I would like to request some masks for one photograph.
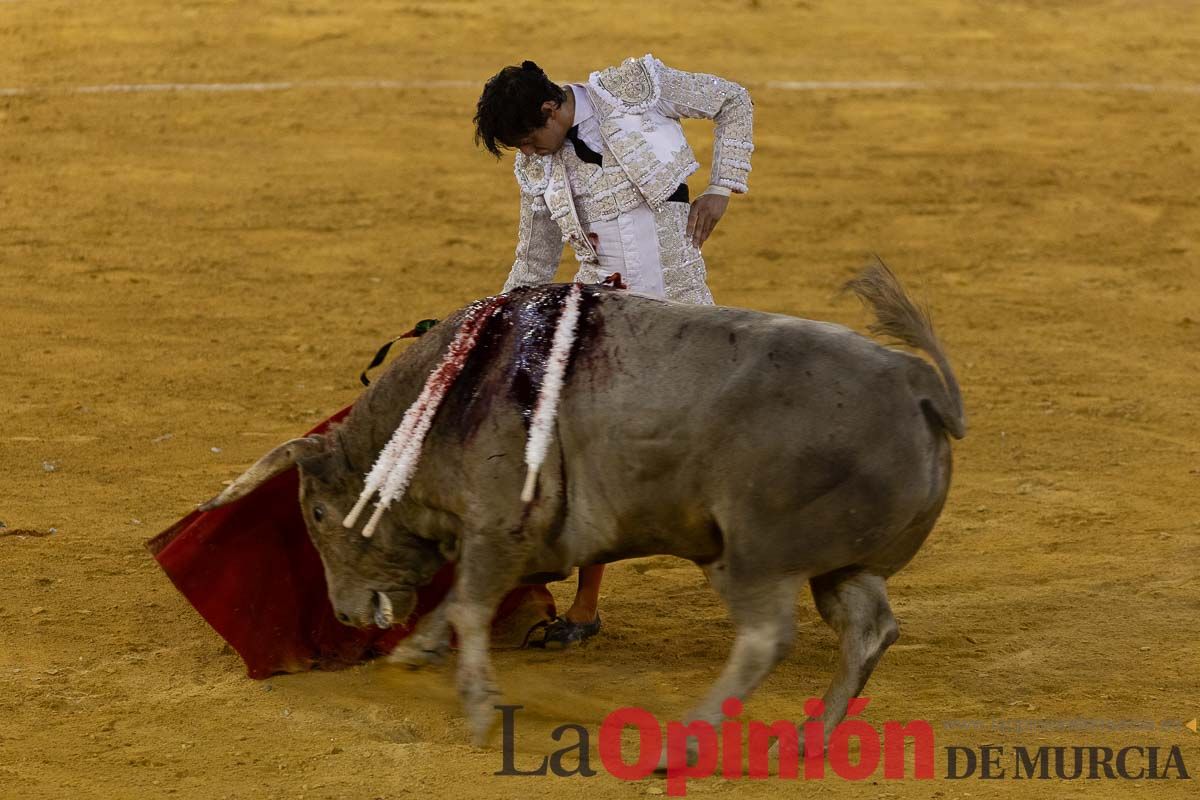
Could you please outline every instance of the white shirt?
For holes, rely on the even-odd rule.
[[[575,96],[575,125],[579,126],[578,135],[582,142],[597,152],[604,152],[604,137],[600,136],[600,120],[596,118],[596,110],[592,105],[587,89],[583,89],[583,84],[570,83],[571,94]]]
[[[577,133],[581,141],[598,154],[603,152],[603,141],[595,111],[585,88],[580,84],[569,84],[575,100],[574,125],[578,127]]]

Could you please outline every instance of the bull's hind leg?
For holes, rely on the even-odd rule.
[[[723,719],[721,704],[730,697],[745,699],[789,652],[795,636],[795,604],[802,578],[789,576],[752,576],[734,573],[724,564],[705,569],[710,581],[729,608],[736,630],[733,648],[721,675],[702,701],[689,715],[689,720],[702,720],[716,725]]]
[[[885,580],[880,576],[858,571],[840,571],[813,578],[810,583],[818,611],[839,636],[840,656],[836,675],[823,698],[825,709],[822,718],[826,742],[835,727],[845,717],[848,702],[862,691],[878,661],[885,651],[899,637],[898,625],[888,602]]]
[[[790,650],[795,636],[795,605],[802,578],[791,576],[776,576],[748,575],[743,572],[734,574],[724,562],[704,568],[709,581],[723,599],[732,616],[736,631],[732,651],[718,679],[704,698],[687,717],[688,721],[704,721],[716,727],[723,719],[722,704],[729,697],[745,700]],[[687,757],[689,764],[698,756],[698,748],[695,742],[688,740]],[[670,753],[664,752],[658,767],[659,772],[669,769]]]

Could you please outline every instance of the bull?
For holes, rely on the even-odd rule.
[[[878,262],[847,285],[877,316],[870,330],[922,352],[932,361],[875,342],[840,325],[734,308],[681,305],[598,285],[583,287],[576,340],[562,389],[553,440],[531,502],[522,502],[522,462],[533,404],[546,368],[549,331],[568,286],[520,287],[494,312],[428,430],[415,475],[402,498],[387,509],[370,539],[343,525],[371,467],[466,317],[462,310],[419,339],[358,399],[346,421],[323,435],[291,440],[268,453],[205,507],[230,503],[293,464],[300,470],[300,503],[310,536],[323,561],[331,604],[342,623],[364,627],[410,616],[418,590],[447,562],[455,563],[455,584],[439,612],[425,617],[400,658],[413,661],[445,651],[449,624],[458,636],[457,690],[476,743],[485,743],[494,720],[495,681],[489,655],[489,626],[499,600],[519,582],[567,576],[574,567],[663,553],[699,564],[730,612],[736,633],[725,668],[688,719],[719,723],[725,698],[745,699],[785,656],[793,642],[796,595],[807,581],[820,614],[840,638],[840,661],[824,699],[823,723],[828,738],[898,632],[885,581],[912,559],[934,526],[947,497],[951,474],[951,439],[965,435],[965,418],[959,386],[926,313],[912,302],[893,273]]]

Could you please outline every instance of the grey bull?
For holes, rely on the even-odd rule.
[[[342,526],[374,461],[446,349],[467,311],[459,312],[420,337],[356,403],[346,421],[326,434],[285,442],[263,458],[206,506],[233,502],[275,473],[299,465],[303,516],[324,564],[332,604],[341,621],[358,627],[408,617],[416,593],[447,560],[456,562],[455,586],[445,604],[445,617],[458,635],[457,687],[476,742],[485,742],[494,720],[495,685],[489,655],[489,623],[500,599],[521,581],[564,576],[581,565],[666,553],[697,562],[729,609],[737,632],[724,671],[688,718],[717,723],[726,697],[746,698],[790,650],[797,593],[807,581],[821,616],[840,637],[840,664],[823,701],[827,737],[898,633],[884,582],[915,555],[934,525],[946,500],[951,474],[951,438],[964,436],[965,421],[959,387],[926,314],[913,304],[888,268],[876,263],[848,285],[878,316],[872,330],[923,352],[931,359],[885,347],[838,325],[740,309],[675,304],[596,285],[584,288],[578,335],[563,388],[553,441],[532,502],[522,503],[523,459],[532,407],[545,370],[549,333],[567,286],[518,288],[493,315],[431,425],[413,481],[370,539]],[[435,643],[444,637],[433,614],[416,640]]]

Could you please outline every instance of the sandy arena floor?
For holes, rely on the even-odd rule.
[[[717,302],[864,325],[864,312],[832,290],[876,251],[930,304],[966,394],[972,431],[956,448],[956,479],[947,510],[923,552],[890,585],[903,633],[868,685],[870,721],[928,719],[945,745],[1179,744],[1193,776],[1200,771],[1200,737],[1181,725],[1200,714],[1200,501],[1200,195],[1200,12],[1192,2],[665,2],[612,2],[587,10],[464,2],[85,2],[0,0],[0,91],[0,114],[0,590],[0,797],[619,797],[663,793],[662,781],[498,778],[500,752],[468,747],[447,670],[418,674],[381,665],[255,681],[169,584],[141,545],[262,454],[356,397],[358,372],[384,338],[498,289],[511,260],[518,199],[508,160],[498,164],[472,146],[470,120],[480,81],[500,66],[531,56],[563,81],[648,50],[674,66],[716,72],[747,84],[756,100],[757,151],[749,196],[736,198],[706,252]],[[676,719],[719,670],[732,630],[698,569],[660,557],[611,567],[602,600],[606,631],[585,651],[497,654],[506,700],[526,705],[517,743],[522,765],[552,750],[548,731],[570,720],[595,728],[609,710],[635,703]],[[692,795],[773,794],[899,798],[1193,796],[1195,783],[1176,781],[883,781],[695,782]],[[805,597],[796,651],[750,702],[756,718],[800,717],[803,700],[825,688],[836,641]],[[265,91],[72,92],[73,87],[119,84],[314,81],[417,81],[396,89],[334,84]],[[1163,720],[1157,732],[960,731],[949,721]],[[772,81],[903,81],[922,85],[789,90]],[[711,126],[688,123],[698,153],[709,153]]]

